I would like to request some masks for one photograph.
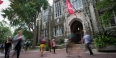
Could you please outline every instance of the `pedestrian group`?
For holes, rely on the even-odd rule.
[[[11,36],[9,36],[5,42],[4,46],[5,44],[5,56],[3,57],[8,58],[13,58],[15,55],[16,57],[15,58],[19,58],[22,47],[23,48],[25,53],[27,53],[27,52],[29,49],[30,43],[29,39],[25,39],[25,35],[24,37],[22,30],[19,30],[15,36],[14,35],[13,40]],[[51,40],[49,39],[48,41],[47,38],[42,35],[41,34],[41,38],[39,40],[40,45],[40,49],[41,57],[45,56],[44,55],[44,53],[46,49],[47,46],[48,48],[48,49],[51,53],[53,51],[54,54],[56,54],[56,43],[55,38]],[[68,34],[68,35],[65,41],[64,40],[66,47],[67,58],[68,57],[72,56],[71,55],[71,53],[74,47],[75,49],[76,45],[75,46],[76,42],[75,39],[79,38],[75,36],[77,35],[75,34],[72,33]],[[91,49],[90,45],[93,40],[93,38],[86,32],[83,37],[83,38],[80,42],[80,43],[84,43],[87,50],[88,48],[89,51],[91,56],[92,55],[93,55],[92,49]],[[77,49],[76,48],[78,56],[79,57],[81,57],[82,56],[80,51]],[[12,49],[12,53],[10,57],[10,52]],[[13,49],[12,47],[13,44]]]

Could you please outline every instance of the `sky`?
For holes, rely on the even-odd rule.
[[[4,18],[1,16],[2,12],[1,13],[2,9],[6,9],[5,8],[9,7],[10,3],[9,0],[2,0],[3,2],[0,6],[0,20],[1,22]],[[54,0],[49,0],[50,5],[52,5],[53,1]],[[5,21],[7,21],[8,22],[6,18]]]
[[[9,4],[10,6],[10,4],[9,0],[2,0],[3,2],[0,6],[0,21],[4,19],[1,15],[2,14],[1,10],[2,12],[2,9],[4,9],[8,7]],[[6,19],[5,18],[5,20],[6,20]]]

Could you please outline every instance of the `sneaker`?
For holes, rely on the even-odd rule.
[[[91,54],[89,55],[94,55],[92,54]]]

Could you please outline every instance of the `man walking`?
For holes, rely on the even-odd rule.
[[[25,40],[24,34],[23,36],[22,32],[23,34],[22,30],[19,30],[17,35],[15,36],[14,36],[13,40],[14,44],[13,42],[15,52],[17,52],[16,55],[17,53],[17,58],[19,58],[20,53],[22,45],[23,45],[23,41]],[[11,55],[14,56],[14,55],[15,54]]]
[[[90,45],[93,39],[92,38],[88,33],[84,33],[86,34],[84,35],[82,40],[85,44],[85,46],[89,51],[91,56],[92,54],[93,56],[92,48],[91,50]]]

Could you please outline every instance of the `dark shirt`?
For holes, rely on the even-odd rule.
[[[73,34],[72,38],[71,39],[72,42],[77,43],[80,41],[80,40],[77,34]]]
[[[19,40],[16,46],[15,45],[15,50],[21,49],[22,45],[21,44],[22,40]]]
[[[8,44],[6,40],[5,44],[5,48],[7,48],[11,47],[12,43],[12,40],[8,40],[10,41]]]

